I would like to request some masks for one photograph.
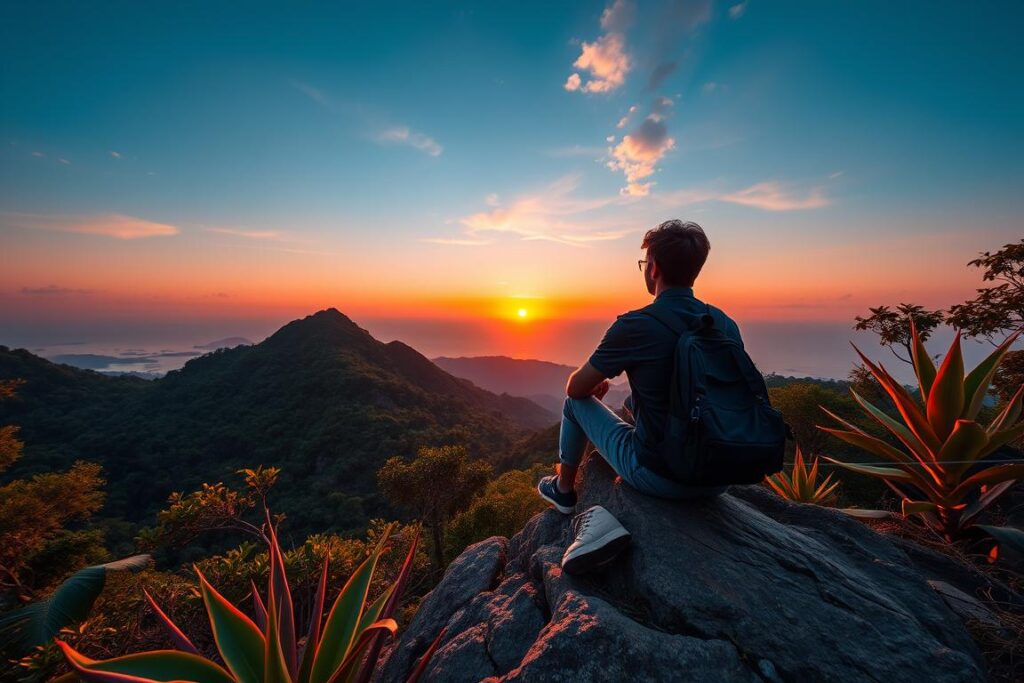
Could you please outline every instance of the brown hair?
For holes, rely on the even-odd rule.
[[[697,223],[672,219],[662,223],[645,234],[641,247],[648,250],[648,258],[654,260],[669,286],[691,287],[703,266],[710,250],[710,243],[702,228]]]

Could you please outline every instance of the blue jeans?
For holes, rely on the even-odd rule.
[[[639,463],[633,438],[634,427],[623,420],[602,402],[592,396],[584,399],[565,398],[560,430],[559,453],[560,462],[572,466],[578,466],[584,454],[588,440],[621,478],[638,491],[653,496],[672,499],[682,499],[715,495],[725,490],[724,487],[709,488],[691,487],[666,478],[644,467]],[[627,408],[631,407],[627,398]]]

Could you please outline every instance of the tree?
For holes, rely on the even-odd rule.
[[[887,347],[899,360],[911,364],[911,350],[912,340],[910,334],[909,320],[913,320],[922,341],[927,341],[933,330],[943,323],[946,314],[940,310],[929,310],[919,305],[902,303],[894,310],[885,305],[869,309],[871,314],[867,317],[856,316],[855,330],[875,332],[879,337],[881,345]],[[904,354],[900,354],[897,349],[903,350]]]
[[[984,252],[977,258],[969,262],[969,266],[985,269],[982,280],[999,284],[977,289],[975,299],[950,307],[948,322],[969,337],[985,337],[991,341],[1002,333],[1015,330],[1024,327],[1024,238],[1018,242],[1007,244],[994,253]]]
[[[831,438],[819,430],[817,425],[821,424],[825,416],[820,407],[827,408],[834,413],[846,417],[853,417],[856,413],[856,409],[851,398],[834,390],[812,382],[798,382],[781,387],[773,387],[768,390],[771,404],[780,411],[791,428],[796,441],[808,457],[822,453],[832,442]]]
[[[35,597],[38,590],[49,587],[53,581],[86,564],[105,559],[102,534],[96,529],[73,529],[69,526],[89,519],[102,505],[104,497],[102,489],[104,483],[98,464],[76,461],[68,471],[38,474],[28,479],[19,479],[0,486],[0,598],[26,600]],[[0,428],[0,472],[6,470],[21,456],[23,444],[17,437],[17,426],[6,425]],[[12,399],[22,382],[18,380],[2,380],[0,384],[0,399]]]
[[[490,477],[492,466],[483,462],[470,460],[467,449],[463,446],[421,447],[413,460],[406,460],[400,457],[389,458],[378,472],[378,484],[385,497],[394,505],[406,508],[413,512],[431,529],[433,562],[438,573],[445,567],[443,540],[448,522],[456,514],[468,508]]]

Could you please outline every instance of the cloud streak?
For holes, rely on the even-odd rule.
[[[404,126],[397,126],[385,130],[377,135],[376,140],[384,144],[400,144],[409,146],[434,157],[440,156],[443,151],[443,147],[431,137],[411,130]]]
[[[175,226],[126,215],[112,214],[93,216],[51,216],[28,214],[7,214],[0,218],[3,224],[18,228],[47,230],[100,236],[125,240],[172,236],[179,234],[179,229]]]
[[[254,240],[283,241],[287,240],[288,236],[281,232],[272,230],[251,230],[228,228],[218,228],[217,227],[204,229],[208,232],[246,238]]]
[[[93,294],[95,290],[87,289],[78,289],[62,287],[51,284],[43,287],[23,287],[20,292],[24,295],[62,296],[75,295],[86,295]]]
[[[718,199],[722,201],[769,211],[786,211],[816,209],[828,206],[831,202],[819,188],[814,188],[802,193],[797,193],[778,182],[771,181],[759,183],[742,190],[722,195]]]
[[[480,246],[494,242],[497,235],[512,235],[524,241],[547,241],[574,247],[584,247],[593,242],[616,240],[632,233],[634,229],[623,229],[617,224],[592,218],[581,220],[580,216],[610,206],[624,203],[628,200],[618,196],[591,198],[581,198],[575,195],[579,185],[579,175],[570,175],[562,178],[539,191],[521,196],[509,203],[502,203],[496,195],[490,195],[485,203],[490,208],[463,217],[458,220],[463,229],[462,237],[430,237],[420,241],[457,246]]]

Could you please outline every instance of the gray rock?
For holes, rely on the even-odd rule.
[[[479,595],[494,588],[500,581],[506,563],[508,542],[504,537],[492,537],[468,547],[448,567],[441,581],[425,598],[397,644],[388,653],[386,662],[377,678],[382,681],[403,680],[417,659],[423,654],[452,616],[464,606]],[[450,630],[447,635],[452,637],[458,634]]]
[[[965,621],[976,621],[985,626],[993,628],[1000,628],[1002,624],[995,614],[976,598],[943,581],[935,580],[928,580],[928,584],[940,595],[954,613],[961,617]]]
[[[503,568],[493,566],[503,542],[494,538],[466,549],[423,605],[397,644],[382,680],[397,681],[443,625],[449,629],[424,678],[430,681],[798,681],[973,682],[985,679],[981,657],[962,624],[900,549],[865,525],[831,509],[787,503],[761,487],[737,487],[710,501],[671,502],[643,496],[622,483],[598,457],[589,459],[582,473],[580,510],[599,503],[615,515],[634,536],[631,548],[599,572],[581,577],[566,576],[558,565],[568,538],[568,519],[550,510],[534,518],[508,543]],[[478,565],[483,573],[476,595],[468,595],[466,571]]]

